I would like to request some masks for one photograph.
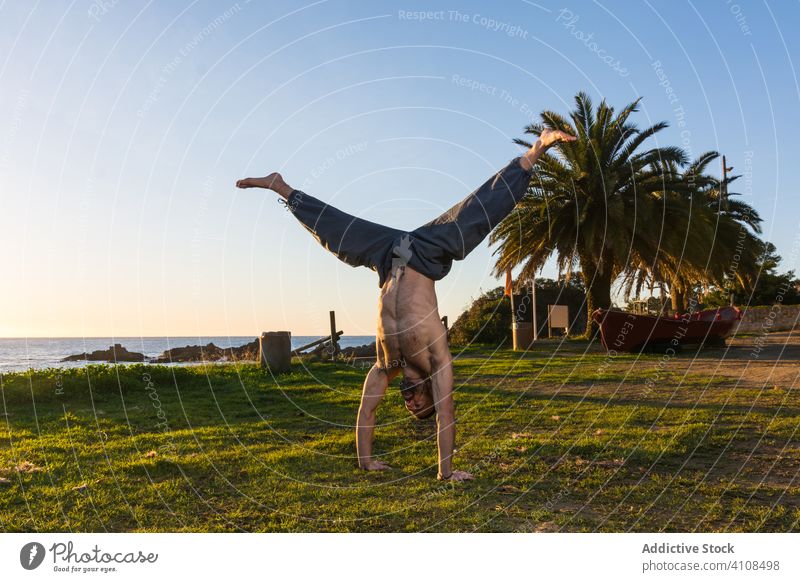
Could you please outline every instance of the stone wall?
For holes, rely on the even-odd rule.
[[[735,333],[752,333],[782,331],[792,330],[800,326],[800,305],[783,305],[778,304],[771,306],[759,306],[743,309],[744,313]]]

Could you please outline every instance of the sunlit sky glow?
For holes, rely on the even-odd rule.
[[[235,190],[235,179],[280,170],[289,183],[356,215],[401,228],[415,228],[451,206],[521,150],[511,142],[543,108],[567,113],[579,89],[619,107],[642,95],[641,126],[665,119],[672,126],[651,143],[683,145],[694,156],[711,149],[725,153],[736,171],[750,174],[737,185],[764,218],[765,235],[785,258],[781,270],[797,269],[796,243],[800,216],[797,129],[800,125],[800,90],[798,86],[800,3],[666,2],[352,2],[82,2],[4,2],[0,11],[0,250],[2,262],[0,337],[204,335],[256,335],[262,331],[287,329],[298,335],[324,333],[331,308],[348,336],[375,333],[377,274],[344,265],[321,248],[268,191]],[[454,319],[471,299],[500,283],[491,276],[492,253],[486,242],[437,286],[441,313]],[[409,13],[423,10],[434,13],[424,21]]]

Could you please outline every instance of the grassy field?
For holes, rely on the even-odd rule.
[[[570,343],[564,352],[543,346],[526,355],[477,347],[460,353],[456,361],[458,436],[457,468],[474,472],[476,481],[460,484],[436,482],[435,423],[410,419],[394,386],[380,410],[375,451],[394,468],[384,473],[365,473],[356,469],[353,427],[364,371],[343,365],[312,363],[276,380],[253,365],[186,367],[104,366],[1,375],[3,423],[0,427],[0,529],[7,531],[786,531],[800,530],[800,445],[796,439],[800,410],[785,389],[744,385],[725,378],[688,375],[665,365],[658,355],[609,357],[580,343]]]

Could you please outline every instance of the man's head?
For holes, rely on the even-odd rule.
[[[415,381],[403,378],[400,384],[400,388],[407,410],[418,419],[424,419],[430,417],[436,412],[434,399],[432,393],[431,378],[426,378],[421,380]]]

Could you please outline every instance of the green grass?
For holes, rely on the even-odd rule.
[[[476,481],[460,484],[436,482],[435,422],[411,420],[393,387],[378,414],[376,453],[394,469],[370,474],[356,469],[353,427],[364,371],[341,365],[314,363],[276,379],[253,365],[171,367],[138,365],[43,371],[0,376],[4,421],[0,425],[0,530],[12,531],[793,531],[800,521],[800,443],[797,438],[800,410],[787,390],[736,385],[729,380],[682,375],[668,365],[659,370],[659,356],[609,358],[575,341],[558,349],[547,345],[523,356],[478,345],[456,354],[458,441],[456,467],[475,473]]]

